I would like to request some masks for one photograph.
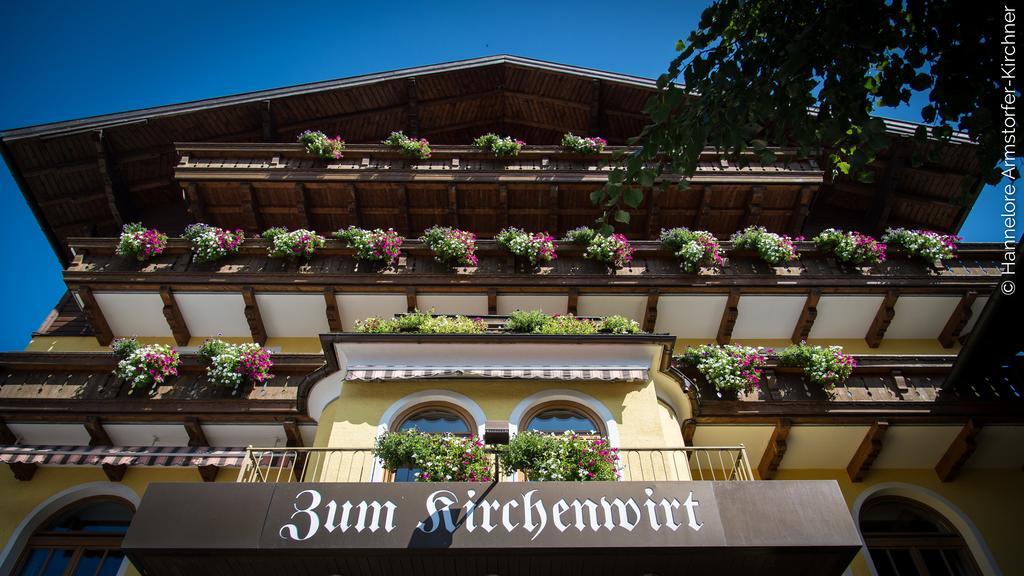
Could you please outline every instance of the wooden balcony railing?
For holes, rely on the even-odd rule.
[[[379,461],[374,458],[371,449],[313,448],[258,448],[248,447],[237,482],[256,483],[304,482],[365,482],[382,481],[385,476]],[[744,446],[731,446],[666,448],[624,448],[619,451],[621,480],[626,481],[681,481],[696,480],[719,481],[746,481],[754,479]],[[498,460],[499,480],[507,480],[513,477],[501,469],[500,458],[493,451],[489,457]]]

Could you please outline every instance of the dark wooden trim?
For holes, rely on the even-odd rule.
[[[716,342],[721,345],[727,344],[731,341],[732,333],[735,324],[738,317],[738,305],[740,297],[740,291],[737,289],[731,289],[723,313],[718,332],[716,338]]]
[[[742,229],[755,224],[758,222],[762,210],[761,205],[765,195],[765,186],[755,186],[751,188],[750,199],[746,205]]]
[[[977,448],[976,439],[983,425],[973,419],[969,419],[952,442],[935,467],[935,471],[941,482],[949,482],[954,480],[960,470]]]
[[[571,287],[568,291],[567,296],[567,314],[578,315],[578,303],[579,289],[575,287]]]
[[[502,183],[499,187],[499,199],[498,226],[499,230],[508,227],[508,218],[509,214],[508,199],[508,186]]]
[[[114,443],[103,426],[101,419],[97,416],[90,416],[84,424],[85,429],[90,437],[89,446],[113,446]]]
[[[658,309],[659,291],[655,289],[648,292],[645,310],[645,314],[642,323],[642,329],[647,332],[653,333],[656,325],[658,313]]]
[[[210,464],[206,464],[204,465],[197,465],[197,471],[204,482],[215,482],[221,466]]]
[[[817,308],[816,308],[821,296],[821,289],[813,289],[808,294],[804,306],[795,326],[791,339],[792,342],[797,343],[807,340],[816,318]]]
[[[259,110],[262,140],[265,142],[274,142],[278,139],[276,118],[272,106],[272,100],[264,100],[258,103]]]
[[[420,121],[419,114],[419,105],[417,86],[417,81],[415,77],[411,77],[406,80],[406,88],[407,96],[405,133],[411,137],[417,138],[419,134]]]
[[[890,149],[889,154],[881,181],[876,184],[871,206],[866,221],[874,228],[873,232],[877,235],[885,230],[892,209],[897,182],[897,176],[902,172],[905,161],[906,150],[907,146],[901,138],[894,138]]]
[[[862,481],[883,447],[883,438],[889,426],[888,422],[879,421],[872,424],[847,467],[847,472],[852,482],[858,482]]]
[[[103,471],[111,482],[121,482],[128,469],[128,464],[122,464],[114,465],[116,464],[103,463],[101,466]]]
[[[198,418],[194,417],[186,417],[183,424],[189,439],[188,442],[188,446],[193,447],[205,447],[209,446],[209,442]]]
[[[118,227],[122,226],[131,215],[130,202],[130,197],[118,170],[116,161],[113,156],[113,152],[103,130],[98,130],[93,133],[95,146],[97,154],[97,164],[108,206],[115,223]]]
[[[696,431],[697,423],[695,419],[691,418],[684,421],[681,426],[681,431],[685,446],[693,446],[693,439]]]
[[[656,187],[647,192],[648,199],[647,216],[647,237],[651,239],[658,239],[660,232],[660,214],[661,208],[659,205],[659,199],[662,195],[662,190]]]
[[[810,212],[810,208],[815,192],[815,188],[808,186],[803,186],[800,190],[796,206],[791,215],[788,227],[790,236],[797,236],[801,234],[805,222]]]
[[[209,218],[205,208],[205,204],[200,193],[196,182],[189,182],[184,184],[186,199],[186,205],[187,209],[192,215],[194,222],[208,222]]]
[[[712,193],[712,186],[708,185],[703,185],[700,203],[694,219],[693,228],[695,230],[702,230],[705,220],[710,214],[711,210],[710,205],[710,197]]]
[[[159,291],[163,306],[162,311],[168,325],[174,337],[176,343],[180,346],[187,346],[191,338],[191,334],[171,289],[169,286],[161,286]]]
[[[453,183],[449,185],[448,192],[448,218],[450,226],[454,228],[459,228],[459,216],[458,193],[457,185]]]
[[[409,286],[406,288],[407,308],[407,312],[413,312],[418,309],[417,300],[417,290],[415,286]]]
[[[301,182],[295,183],[295,187],[298,198],[296,202],[296,212],[302,227],[306,229],[312,229],[312,224],[310,218],[310,211],[308,199],[308,195],[305,184]]]
[[[264,325],[254,290],[251,286],[242,287],[242,295],[244,303],[244,314],[250,329],[253,341],[261,345],[265,344],[268,336]]]
[[[599,79],[591,79],[590,84],[589,104],[588,113],[588,132],[591,137],[595,137],[600,136],[601,129],[600,120],[601,116],[602,86],[602,81]]]
[[[405,232],[404,236],[409,237],[415,236],[414,235],[411,222],[411,215],[409,207],[409,193],[408,186],[401,183],[400,188],[402,192],[403,200],[398,208],[401,219],[401,221],[404,225]]]
[[[87,320],[93,329],[99,344],[103,346],[109,346],[114,338],[112,331],[104,316],[100,307],[93,294],[91,289],[87,286],[79,286],[76,291],[82,303],[82,310]]]
[[[978,295],[977,291],[968,291],[960,300],[943,329],[938,338],[939,341],[944,348],[952,348],[958,340],[963,329],[971,317],[972,307]]]
[[[491,287],[487,289],[488,313],[490,315],[497,315],[497,287]]]
[[[250,230],[258,233],[263,231],[265,227],[262,215],[262,211],[254,187],[252,183],[244,183],[243,187],[245,191],[241,203],[242,214],[248,217],[249,226]]]
[[[304,444],[298,423],[293,417],[285,420],[282,424],[287,440],[286,447],[303,447]]]
[[[864,339],[870,348],[876,348],[880,345],[887,329],[895,316],[895,305],[900,293],[894,289],[887,292],[883,301],[880,305]]]
[[[777,471],[787,449],[787,441],[791,426],[791,421],[784,419],[777,421],[767,444],[765,451],[757,468],[760,479],[765,480],[773,479]]]
[[[327,318],[329,327],[332,332],[339,332],[343,331],[343,325],[341,313],[337,301],[336,293],[334,287],[327,287],[324,289],[325,307],[325,311]]]
[[[558,184],[552,184],[549,193],[549,200],[546,208],[548,211],[547,233],[551,234],[552,236],[557,235],[559,228],[559,215],[560,205],[559,188]]]
[[[362,221],[360,204],[357,192],[354,185],[350,183],[347,183],[342,185],[342,190],[347,190],[348,194],[347,213],[349,224],[357,227],[361,226]]]
[[[15,478],[20,481],[30,481],[39,467],[38,464],[21,462],[10,462],[8,465]]]

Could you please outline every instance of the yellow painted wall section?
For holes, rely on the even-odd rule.
[[[942,483],[933,470],[872,470],[863,482],[851,482],[845,470],[792,470],[780,469],[775,478],[779,480],[817,479],[833,479],[837,481],[851,509],[859,496],[864,492],[880,485],[907,484],[933,492],[948,500],[974,523],[1002,574],[1024,574],[1024,549],[1021,545],[1019,519],[1024,517],[1024,474],[1017,470],[962,470],[952,482]],[[865,555],[860,552],[852,564],[853,574],[857,576],[870,576]],[[965,539],[970,540],[970,535],[964,534]]]
[[[317,434],[317,445],[343,448],[367,448],[372,446],[382,417],[390,406],[408,395],[425,390],[446,390],[467,396],[479,405],[487,419],[498,420],[509,419],[514,408],[524,399],[538,392],[559,389],[574,390],[588,395],[600,402],[609,410],[617,424],[622,446],[631,448],[664,447],[666,439],[672,437],[672,431],[662,429],[670,421],[662,416],[653,382],[644,383],[507,380],[464,380],[460,379],[411,382],[345,382],[340,396],[329,405],[321,418]]]
[[[196,468],[151,468],[135,467],[129,469],[120,483],[110,483],[100,467],[42,467],[38,469],[31,481],[17,481],[6,466],[0,472],[0,491],[5,497],[0,499],[0,541],[5,547],[19,523],[40,504],[59,492],[78,485],[103,481],[112,485],[120,484],[129,488],[141,497],[150,483],[157,482],[202,482]],[[217,482],[231,482],[237,479],[238,469],[220,469]],[[139,573],[130,566],[126,574],[135,575]]]
[[[30,341],[24,351],[41,352],[109,352],[110,348],[99,344],[95,337],[55,337],[37,336]],[[295,354],[322,354],[322,349],[319,337],[307,338],[271,338],[267,340],[266,346],[273,348],[280,348],[280,353]],[[176,347],[174,339],[167,337],[139,337],[138,341],[143,344],[163,344]],[[252,338],[234,337],[220,337],[224,341],[232,343],[244,343],[251,342]],[[201,346],[206,338],[194,337],[189,341],[188,346],[195,347]]]

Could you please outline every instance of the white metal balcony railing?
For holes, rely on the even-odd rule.
[[[238,482],[257,483],[302,482],[366,482],[381,481],[385,476],[380,463],[373,455],[371,449],[311,448],[258,448],[248,447],[238,477]],[[699,480],[722,481],[745,481],[754,480],[743,444],[739,446],[727,446],[668,448],[619,449],[620,473],[622,481],[676,481]],[[498,476],[499,480],[511,478],[509,474],[503,471]],[[492,453],[491,457],[497,460],[499,455]]]

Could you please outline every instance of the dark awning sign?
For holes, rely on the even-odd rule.
[[[230,484],[226,483],[150,484],[122,545],[143,575],[182,574],[234,574],[279,576],[291,572],[299,561],[309,574],[410,573],[523,575],[571,570],[588,574],[669,574],[683,564],[694,575],[712,570],[716,575],[763,573],[822,575],[842,573],[862,544],[839,487],[834,481],[753,481],[731,482],[341,483]]]

